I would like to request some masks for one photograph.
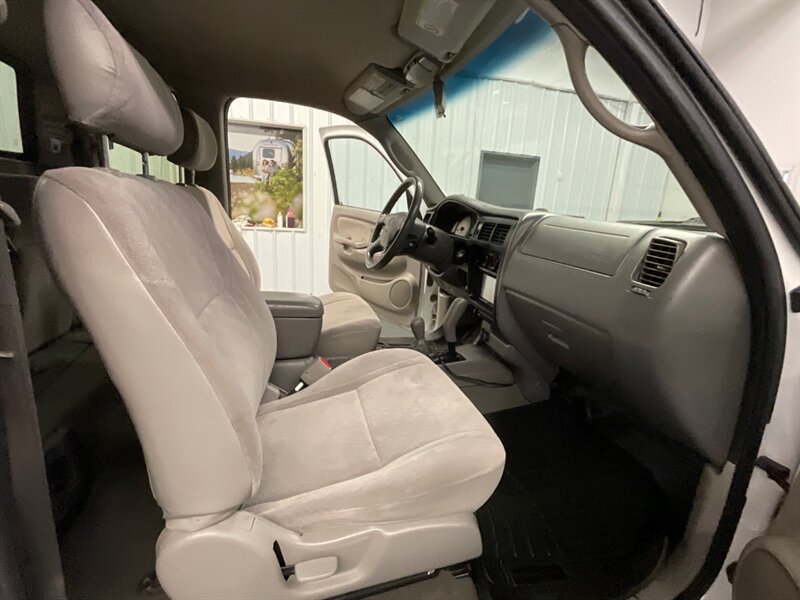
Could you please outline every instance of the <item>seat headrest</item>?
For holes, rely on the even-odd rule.
[[[71,121],[81,124],[94,131],[112,136],[113,140],[142,152],[164,155],[174,152],[180,146],[183,136],[183,127],[177,102],[165,82],[144,58],[133,49],[96,6],[89,0],[45,0],[44,13],[47,47],[51,64]]]
[[[172,162],[189,170],[200,171],[207,171],[215,164],[218,153],[217,141],[214,133],[208,122],[189,109],[181,108],[181,114],[183,121],[184,136],[182,145],[169,158]]]

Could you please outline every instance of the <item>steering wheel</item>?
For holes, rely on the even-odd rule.
[[[423,182],[416,176],[410,176],[401,183],[386,203],[376,223],[366,250],[365,263],[369,269],[381,269],[408,247],[408,238],[420,209],[423,195]],[[411,195],[411,200],[407,212],[390,214],[395,205],[404,194]]]

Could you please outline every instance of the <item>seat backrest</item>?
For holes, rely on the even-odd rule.
[[[38,177],[24,174],[1,174],[0,179],[0,197],[16,211],[22,223],[18,228],[7,230],[14,248],[12,261],[22,317],[27,352],[32,352],[66,333],[72,326],[75,316],[72,306],[62,291],[58,288],[46,264],[39,232],[32,222],[32,206],[34,190]]]
[[[180,148],[168,158],[189,171],[206,171],[214,166],[218,153],[217,140],[209,124],[197,114],[187,108],[181,108],[184,131],[184,139]],[[259,290],[261,281],[259,265],[252,251],[237,228],[232,223],[224,207],[215,194],[205,188],[191,184],[188,188],[195,197],[200,205],[209,215],[218,233]]]
[[[45,172],[36,188],[34,204],[51,267],[85,323],[131,415],[144,451],[153,492],[167,519],[184,519],[172,525],[189,527],[201,518],[205,524],[236,509],[259,487],[262,464],[261,443],[255,417],[275,358],[275,327],[269,310],[188,189],[102,168],[70,167]],[[182,127],[179,109],[167,86],[144,59],[135,52],[89,0],[45,0],[45,23],[49,56],[71,120],[140,150],[168,155],[181,145]]]

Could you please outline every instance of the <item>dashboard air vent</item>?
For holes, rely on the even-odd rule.
[[[477,235],[477,240],[487,242],[491,240],[496,224],[492,222],[485,221],[480,224]]]
[[[495,227],[492,233],[491,238],[491,242],[498,245],[503,245],[511,229],[511,225],[503,223],[498,223]]]
[[[671,271],[678,256],[680,246],[677,242],[663,238],[653,238],[644,257],[638,279],[640,283],[656,288],[660,287],[664,282]]]

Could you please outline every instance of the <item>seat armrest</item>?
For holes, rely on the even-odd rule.
[[[310,357],[314,355],[321,330],[324,309],[321,301],[318,297],[308,294],[270,291],[260,293],[271,311],[275,324],[277,341],[276,358],[279,361],[291,359],[301,359]]]
[[[318,297],[308,294],[288,292],[267,291],[260,294],[267,304],[274,318],[321,318],[323,315],[323,306],[321,301]]]

